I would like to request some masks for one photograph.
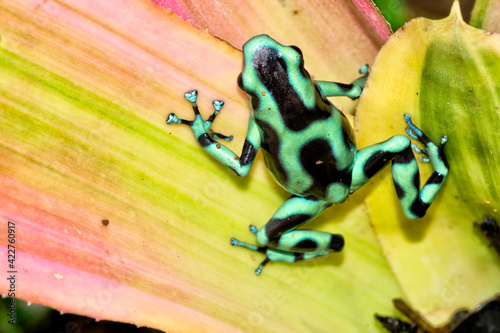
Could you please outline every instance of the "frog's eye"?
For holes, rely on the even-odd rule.
[[[296,51],[302,56],[303,55],[301,50],[297,46],[291,45],[290,47]]]

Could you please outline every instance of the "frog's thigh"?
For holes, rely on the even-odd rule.
[[[412,179],[416,173],[418,178],[418,166],[411,148],[411,142],[409,138],[403,135],[396,135],[386,141],[362,149],[357,152],[352,174],[351,190],[354,191],[361,187],[372,177],[382,169],[392,160],[397,156],[397,158],[393,163],[400,164],[405,171],[403,176],[411,175]]]
[[[301,197],[293,195],[280,206],[266,225],[259,230],[256,234],[257,242],[262,245],[266,245],[270,242],[277,241],[281,235],[288,231],[292,230],[311,220],[325,210],[330,205],[326,202],[313,197]]]
[[[303,260],[326,254],[324,251],[341,251],[344,245],[344,240],[342,236],[325,232],[312,230],[293,230],[314,218],[331,205],[330,203],[312,196],[304,197],[292,196],[282,205],[267,224],[256,233],[257,240],[259,244],[268,246],[270,248],[288,252],[292,254],[297,251],[302,252],[315,252],[316,254],[307,256],[296,260]],[[279,261],[274,258],[269,258],[274,261]]]

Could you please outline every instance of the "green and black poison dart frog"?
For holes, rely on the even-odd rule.
[[[351,126],[345,116],[327,100],[326,96],[347,96],[354,99],[360,96],[368,75],[368,66],[363,66],[359,72],[363,75],[351,84],[312,80],[305,68],[301,50],[294,46],[283,46],[265,34],[251,38],[243,47],[244,68],[238,79],[238,85],[246,93],[251,111],[246,139],[240,156],[214,139],[232,140],[232,136],[226,136],[211,131],[211,125],[223,105],[223,101],[213,101],[214,113],[206,120],[202,119],[196,104],[197,90],[186,93],[185,97],[192,105],[195,116],[194,120],[181,120],[173,113],[168,116],[167,124],[184,124],[190,127],[200,146],[212,156],[241,176],[247,176],[252,166],[257,152],[261,147],[267,167],[275,180],[292,195],[276,212],[261,230],[250,224],[250,231],[255,234],[259,246],[231,239],[231,244],[263,253],[266,257],[256,270],[256,275],[260,274],[265,264],[271,261],[292,262],[310,259],[343,250],[344,244],[342,235],[297,228],[320,214],[332,204],[342,202],[391,161],[394,184],[402,208],[406,216],[413,219],[422,217],[440,189],[449,171],[443,147],[448,138],[444,135],[438,147],[410,121],[410,116],[406,114],[407,134],[422,143],[426,149],[418,149],[407,136],[397,135],[381,143],[357,150]],[[421,190],[418,165],[411,148],[425,155],[424,161],[430,161],[435,171]]]

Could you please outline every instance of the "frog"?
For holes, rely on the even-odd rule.
[[[224,105],[223,101],[213,100],[214,113],[204,121],[196,103],[198,94],[197,90],[188,91],[184,97],[191,103],[194,114],[194,120],[181,119],[174,113],[169,114],[166,121],[169,125],[179,124],[189,126],[199,144],[207,153],[241,177],[249,175],[259,149],[263,154],[264,161],[273,179],[291,195],[259,230],[254,224],[249,227],[258,245],[231,238],[231,245],[262,253],[265,257],[255,271],[258,276],[269,262],[293,263],[308,260],[344,250],[345,241],[343,235],[300,228],[334,204],[339,204],[364,185],[390,162],[392,163],[392,177],[401,208],[408,219],[422,218],[440,190],[449,172],[449,167],[444,150],[448,138],[444,134],[437,146],[412,122],[409,114],[405,114],[406,135],[396,135],[382,142],[357,150],[353,130],[347,118],[327,97],[345,96],[354,100],[360,97],[368,79],[369,65],[362,66],[358,72],[362,75],[349,84],[329,81],[313,80],[304,66],[304,57],[299,47],[283,45],[267,35],[257,35],[243,45],[243,69],[237,79],[238,86],[246,95],[250,111],[247,132],[240,156],[219,141],[230,141],[233,137],[212,131],[212,124]],[[430,162],[434,170],[421,189],[418,163],[414,152],[422,155],[422,162]],[[423,147],[419,148],[411,139],[417,140]]]

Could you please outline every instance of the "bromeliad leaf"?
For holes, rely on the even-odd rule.
[[[402,295],[383,255],[360,200],[347,202],[340,209],[332,209],[315,222],[313,229],[344,234],[349,249],[345,254],[293,267],[277,263],[257,282],[251,268],[263,259],[230,247],[230,237],[247,235],[246,229],[250,223],[262,225],[283,201],[286,195],[276,189],[259,155],[250,180],[243,180],[226,171],[201,151],[188,129],[166,128],[165,119],[170,112],[186,117],[191,111],[182,94],[195,88],[204,92],[199,102],[200,110],[209,110],[213,99],[224,99],[225,105],[213,129],[234,136],[234,142],[228,143],[234,151],[242,148],[248,117],[245,96],[237,87],[236,79],[241,69],[241,52],[148,1],[136,0],[80,1],[0,0],[0,185],[0,233],[6,236],[6,220],[14,221],[18,230],[19,298],[51,306],[59,310],[153,327],[169,331],[305,331],[377,332],[372,316],[374,312],[388,313],[392,311],[391,298]],[[4,295],[8,289],[7,280],[0,279],[0,290]]]
[[[256,35],[268,34],[284,45],[297,45],[302,51],[307,62],[306,66],[316,80],[327,80],[341,82],[350,82],[357,73],[360,66],[367,63],[371,64],[379,49],[387,40],[392,32],[389,25],[371,0],[341,0],[321,2],[315,1],[275,1],[259,0],[234,2],[213,0],[152,0],[167,8],[171,8],[182,16],[188,18],[193,24],[201,29],[207,29],[211,34],[227,41],[240,50],[247,40]],[[353,113],[356,103],[346,98],[338,98],[334,101],[346,111]]]
[[[409,301],[421,312],[435,322],[447,320],[450,314],[460,307],[471,307],[490,297],[500,289],[500,267],[497,255],[473,230],[473,222],[482,220],[486,216],[500,217],[500,197],[500,75],[500,36],[470,27],[462,20],[457,2],[448,18],[436,21],[421,18],[413,20],[393,35],[379,54],[359,105],[357,125],[359,144],[365,146],[405,131],[401,121],[403,114],[410,113],[415,121],[434,141],[447,134],[449,140],[445,149],[451,170],[442,192],[426,217],[420,221],[408,221],[397,208],[397,199],[389,173],[385,171],[381,180],[376,180],[367,198],[373,222],[385,252]],[[422,179],[426,179],[433,169],[422,165]]]
[[[477,0],[474,5],[472,13],[470,22],[471,26],[482,29],[486,31],[495,32],[500,32],[500,1],[481,0]]]

